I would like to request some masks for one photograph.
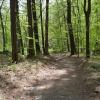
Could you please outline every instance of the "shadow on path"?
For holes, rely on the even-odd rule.
[[[42,71],[44,72],[40,72],[36,75],[38,76],[37,80],[37,84],[34,88],[34,83],[33,85],[34,89],[30,91],[28,95],[32,96],[34,95],[36,100],[88,100],[92,100],[92,98],[90,99],[90,94],[92,89],[91,89],[88,87],[87,86],[85,74],[87,74],[84,72],[83,65],[81,65],[83,62],[82,58],[70,57],[63,57],[59,59],[60,58],[49,57],[51,58],[42,59],[41,61],[48,66],[49,69],[45,70]],[[42,79],[39,77],[43,77]],[[41,76],[42,75],[44,76]]]
[[[93,98],[91,95],[91,94],[94,90],[95,86],[94,85],[94,81],[91,85],[90,82],[90,80],[87,80],[88,74],[88,73],[85,69],[85,60],[84,58],[70,57],[62,55],[58,56],[59,55],[54,56],[44,57],[39,58],[33,61],[28,61],[21,63],[17,64],[16,67],[17,68],[14,73],[11,69],[9,72],[9,70],[2,72],[0,72],[0,89],[5,97],[5,99],[3,100],[97,100]],[[4,72],[8,74],[5,76]],[[1,92],[0,93],[1,96]],[[12,79],[14,80],[11,80]]]

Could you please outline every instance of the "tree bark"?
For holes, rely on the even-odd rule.
[[[85,21],[86,21],[86,56],[87,58],[90,58],[90,39],[89,39],[90,37],[89,37],[90,36],[90,13],[91,13],[91,0],[88,0],[88,2],[86,2],[86,0],[84,0],[84,14],[85,14]],[[89,3],[87,4],[87,3]],[[88,7],[87,6],[88,6]]]
[[[49,0],[46,0],[46,14],[45,27],[45,53],[43,54],[48,55],[49,55],[49,50],[48,52],[49,47],[48,38],[48,28],[49,16]]]
[[[7,51],[6,50],[6,41],[5,34],[5,30],[3,22],[2,12],[1,11],[4,1],[5,0],[3,0],[1,5],[0,8],[0,15],[1,25],[2,31],[3,43],[3,52]]]
[[[42,1],[40,0],[40,15],[41,23],[41,27],[42,39],[42,43],[43,55],[45,53],[45,49],[44,40],[44,31],[43,26],[43,22],[42,9]]]
[[[32,23],[32,1],[31,0],[27,0],[27,7],[28,21],[28,32],[29,38],[28,36],[29,42],[29,43],[28,47],[29,45],[28,50],[28,58],[30,58],[34,56],[35,55],[34,46],[33,32]]]
[[[20,1],[16,0],[16,7],[17,15],[16,13],[17,17],[17,29],[18,41],[18,52],[22,53],[24,56],[24,47],[22,37],[20,24],[19,13],[19,2]]]
[[[67,0],[67,19],[68,29],[70,41],[71,55],[74,55],[76,52],[76,47],[73,34],[73,31],[71,19],[71,0]]]
[[[2,31],[3,43],[3,52],[7,51],[6,50],[6,42],[5,33],[4,29],[5,31],[4,27],[2,15],[1,10],[0,11],[0,15],[1,23]]]
[[[40,52],[39,37],[38,32],[38,27],[37,18],[36,7],[35,0],[32,0],[32,7],[33,19],[33,30],[35,37],[35,44],[36,50],[36,54],[39,54]]]
[[[17,40],[16,27],[16,0],[10,0],[10,9],[11,23],[11,33],[12,47],[12,60],[13,62],[17,62],[18,60],[18,47]]]
[[[69,39],[69,35],[67,31],[67,24],[65,11],[63,10],[63,15],[65,23],[65,28],[66,34],[67,44],[67,48],[68,52],[70,52]],[[64,7],[62,8],[64,9]]]

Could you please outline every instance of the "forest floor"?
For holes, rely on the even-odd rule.
[[[92,61],[88,61],[84,58],[71,57],[64,55],[56,54],[58,55],[55,55],[47,57],[43,57],[36,59],[30,60],[26,60],[17,64],[10,65],[9,62],[10,61],[2,62],[8,58],[6,57],[0,57],[0,68],[1,66],[0,73],[0,100],[100,100],[100,70],[96,71],[89,67],[92,63],[95,63]]]

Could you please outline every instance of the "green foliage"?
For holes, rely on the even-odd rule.
[[[100,54],[100,41],[97,41],[95,45],[95,50],[96,54]]]
[[[68,47],[69,46],[67,45],[71,43],[67,43],[69,39],[68,36],[67,21],[66,23],[67,15],[67,11],[66,0],[52,0],[54,1],[50,3],[49,12],[49,47],[50,51],[55,52],[67,52]],[[85,20],[83,8],[83,0],[78,0],[78,2],[77,4],[77,0],[72,0],[72,19],[73,31],[77,48],[78,50],[78,43],[79,41],[79,45],[80,51],[85,48],[86,44],[85,46]],[[98,0],[92,0],[92,7],[91,20],[90,27],[91,25],[90,34],[90,43],[91,51],[93,50],[96,52],[100,53],[100,48],[99,44],[100,38],[100,12],[100,4]],[[25,49],[25,53],[27,50],[28,43],[27,42],[30,38],[29,39],[27,28],[28,28],[27,15],[27,8],[26,1],[24,0],[19,0],[20,4],[19,3],[20,10],[19,15],[20,19],[21,31],[24,45]],[[6,49],[10,51],[11,51],[11,39],[10,22],[10,18],[9,5],[8,0],[5,0],[3,6],[2,10],[3,20],[5,29],[6,43]],[[40,12],[39,0],[36,0],[37,15],[38,21],[39,32],[41,49],[42,49],[42,40],[41,36]],[[0,51],[2,51],[3,46],[2,37],[2,33],[1,24],[0,25]],[[45,28],[45,5],[43,1],[43,25]],[[79,6],[79,10],[78,12],[78,8]],[[45,29],[44,27],[44,31],[45,33]],[[0,22],[1,23],[1,20]]]

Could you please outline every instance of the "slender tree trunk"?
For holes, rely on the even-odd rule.
[[[77,46],[78,50],[77,48],[78,52],[78,56],[79,58],[80,51],[79,47],[80,49],[80,42],[79,44],[80,40],[79,42],[80,39],[79,34],[81,30],[81,17],[80,19],[81,16],[79,6],[79,0],[77,0],[77,9],[78,13],[77,18],[78,16],[78,20],[77,23],[78,21],[77,28],[77,42],[78,40]]]
[[[42,9],[42,0],[40,0],[40,15],[41,23],[41,27],[42,39],[42,43],[43,55],[45,51],[44,38],[44,31],[43,26],[43,22]]]
[[[17,17],[17,29],[18,41],[18,52],[22,52],[20,53],[24,54],[24,47],[22,37],[20,24],[19,13],[19,2],[20,1],[16,0],[16,5]]]
[[[34,56],[35,55],[34,46],[34,40],[33,42],[34,38],[33,40],[33,34],[32,21],[32,1],[31,0],[27,0],[27,7],[28,21],[28,32],[29,36],[27,37],[29,37],[29,41],[28,54],[28,58],[30,58]]]
[[[65,12],[63,9],[63,14],[65,23],[65,27],[66,33],[67,45],[68,52],[70,52],[69,40],[69,36],[67,30],[67,25]]]
[[[48,28],[49,16],[49,0],[46,0],[46,14],[45,27],[45,53],[43,54],[48,55],[49,55],[49,50],[48,52],[49,47],[48,38]]]
[[[16,27],[16,0],[10,0],[10,8],[11,22],[11,33],[12,47],[12,60],[13,62],[17,62],[18,60],[18,49],[17,40]]]
[[[38,32],[38,27],[37,18],[36,9],[35,0],[32,0],[32,7],[33,19],[33,29],[35,37],[35,42],[36,50],[36,54],[39,54],[40,52],[39,37]]]
[[[0,14],[1,26],[2,30],[3,42],[3,52],[7,51],[6,50],[6,41],[5,34],[5,30],[3,22],[2,12],[1,11],[4,1],[5,0],[2,0],[2,2],[0,8]]]
[[[0,17],[2,30],[3,42],[3,52],[7,51],[6,50],[6,44],[5,31],[3,21],[1,10],[0,8]]]
[[[91,0],[85,1],[87,0],[84,0],[84,11],[85,15],[86,27],[86,57],[89,58],[90,58],[90,42],[89,38],[90,30],[90,20],[91,6]],[[87,3],[88,3],[88,4],[87,5]]]
[[[8,27],[7,23],[8,17],[9,8],[6,12],[4,24],[5,28],[4,27],[5,31],[4,29],[5,35],[5,40],[6,44],[5,42],[6,45],[8,41],[7,34],[8,30],[7,32],[7,25]],[[6,47],[6,51],[9,51],[7,49]]]
[[[69,41],[69,35],[67,29],[67,23],[65,10],[63,3],[62,2],[63,10],[63,16],[65,24],[66,37],[67,41],[67,48],[68,52],[70,52],[70,48]],[[63,0],[62,0],[63,2],[65,1]]]
[[[71,19],[71,0],[67,0],[67,19],[68,29],[70,41],[71,51],[71,55],[74,55],[76,52],[76,48],[73,34],[73,31]]]
[[[89,16],[87,14],[86,17],[86,57],[89,58],[90,58],[90,42],[89,38],[90,38],[89,34],[90,34],[89,30],[90,26]]]

